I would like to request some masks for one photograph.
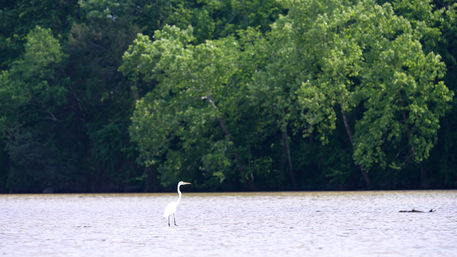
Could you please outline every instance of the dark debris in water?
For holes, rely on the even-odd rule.
[[[409,210],[401,210],[398,212],[405,213],[425,213],[426,211],[416,210],[417,209],[413,209]],[[434,212],[437,210],[435,209],[431,209],[428,211],[427,212],[429,213]]]

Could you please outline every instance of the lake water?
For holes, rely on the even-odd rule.
[[[428,256],[457,256],[457,191],[381,191],[377,192],[293,192],[271,193],[184,193],[176,215],[177,227],[168,227],[166,219],[162,217],[163,209],[169,201],[176,199],[177,194],[28,195],[0,195],[0,256],[194,256]],[[430,213],[402,213],[398,211],[412,209],[427,211],[437,209]]]

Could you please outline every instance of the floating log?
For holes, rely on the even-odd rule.
[[[401,210],[398,212],[405,213],[424,213],[424,211],[413,209],[411,210]],[[434,212],[437,210],[435,209],[431,209],[427,212],[431,213],[429,212]]]

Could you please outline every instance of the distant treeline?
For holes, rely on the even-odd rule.
[[[457,188],[457,104],[454,95],[457,90],[457,5],[454,0],[217,0],[29,0],[10,1],[0,0],[0,193],[45,192],[154,192],[174,189],[178,180],[191,181],[195,191],[378,189]]]

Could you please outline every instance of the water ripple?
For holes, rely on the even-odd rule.
[[[177,227],[169,227],[161,214],[167,202],[176,198],[175,194],[83,195],[0,195],[0,256],[299,256],[454,256],[457,251],[457,191],[391,191],[387,192],[316,192],[196,194],[184,193],[182,202],[176,214]],[[430,213],[399,213],[399,210],[428,210],[433,208],[438,211]]]

